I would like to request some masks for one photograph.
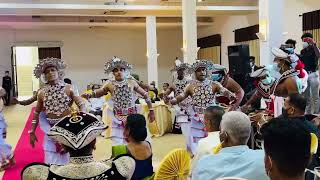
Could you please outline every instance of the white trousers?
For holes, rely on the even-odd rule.
[[[281,115],[282,113],[282,108],[284,104],[284,98],[282,97],[275,96],[274,103],[274,117],[277,117]]]
[[[181,122],[180,124],[179,122],[181,129],[182,133],[185,139],[186,146],[188,150],[191,150],[191,143],[190,128],[190,122]]]

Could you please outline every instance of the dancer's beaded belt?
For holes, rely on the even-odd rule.
[[[114,108],[114,114],[120,116],[125,116],[131,114],[137,113],[137,111],[136,107],[131,107],[129,108],[117,108],[119,109]]]

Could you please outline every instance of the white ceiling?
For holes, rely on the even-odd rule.
[[[181,17],[182,15],[181,0],[126,0],[127,5],[105,5],[104,2],[112,2],[115,0],[9,0],[0,0],[0,26],[17,28],[30,27],[40,28],[47,27],[107,27],[145,27],[145,22],[144,17],[152,15],[158,17],[157,27],[167,27],[172,28],[181,26]],[[197,5],[197,17],[209,17],[207,18],[198,19],[198,26],[206,26],[210,25],[213,18],[218,16],[243,15],[257,13],[258,9],[257,5],[257,0],[205,0]],[[31,18],[31,16],[39,16],[42,18]],[[104,18],[109,18],[108,21],[104,20]],[[114,18],[111,22],[110,18]]]
[[[106,2],[115,2],[115,0],[0,0],[0,3],[39,3],[44,4],[42,3],[61,4],[103,4]],[[258,5],[258,0],[202,0],[202,2],[198,2],[198,5],[205,5],[224,6],[226,5],[231,6],[254,6]],[[118,2],[124,2],[128,4],[140,4],[145,5],[149,4],[160,5],[180,5],[182,0],[118,0]]]
[[[143,17],[147,16],[168,17],[181,17],[182,13],[182,7],[180,6],[149,5],[115,5],[73,4],[33,4],[11,3],[0,3],[0,15],[30,15],[55,16],[59,15],[70,16],[109,16],[107,15],[115,16],[117,15],[123,17]],[[197,6],[197,17],[212,17],[216,15],[232,15],[247,14],[254,13],[258,11],[258,6]]]

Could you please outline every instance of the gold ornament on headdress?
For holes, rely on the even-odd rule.
[[[76,117],[78,114],[78,112],[76,108],[75,107],[71,107],[71,117]]]
[[[79,110],[78,112],[77,108],[73,107],[71,107],[71,115],[70,122],[73,123],[77,123],[81,121],[82,119],[82,118],[79,114]]]

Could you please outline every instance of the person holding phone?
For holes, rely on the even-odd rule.
[[[311,114],[318,113],[319,111],[319,75],[317,71],[318,67],[318,62],[320,55],[319,49],[313,39],[313,35],[310,33],[304,33],[301,38],[303,42],[303,48],[301,51],[300,57],[301,61],[305,64],[305,68],[304,68],[308,73],[309,74],[308,81],[308,86],[304,93],[305,96],[307,100],[306,114]]]

